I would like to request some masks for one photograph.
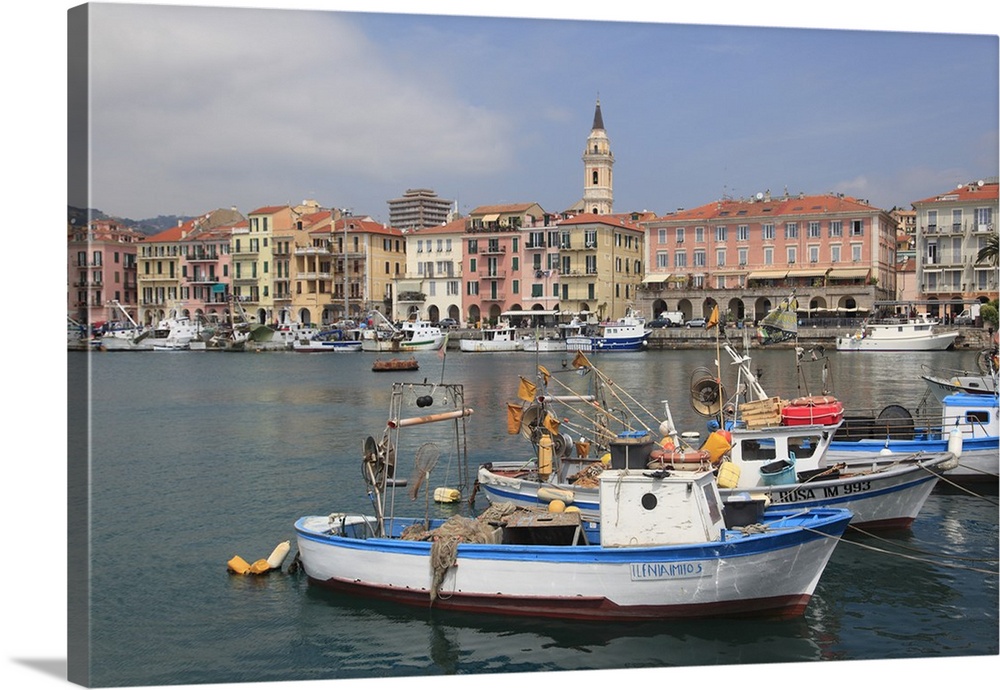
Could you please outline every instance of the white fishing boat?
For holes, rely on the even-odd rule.
[[[362,342],[360,332],[357,328],[343,328],[339,327],[323,329],[311,337],[297,340],[293,343],[293,351],[305,353],[318,352],[336,352],[340,353],[353,352],[358,352],[362,350]]]
[[[773,412],[764,412],[770,401],[763,398],[764,407],[745,403],[750,412],[742,414],[734,407],[728,428],[715,430],[699,449],[688,446],[674,428],[669,409],[665,402],[665,421],[655,423],[658,434],[650,429],[638,415],[625,420],[605,408],[604,395],[550,395],[544,381],[555,382],[557,376],[546,372],[540,379],[529,403],[525,394],[518,425],[508,423],[508,431],[518,431],[533,442],[534,455],[530,461],[493,461],[478,468],[478,486],[491,502],[508,502],[527,507],[546,507],[553,499],[578,508],[586,518],[597,520],[601,510],[598,481],[607,470],[652,471],[716,471],[723,501],[748,492],[756,500],[788,508],[832,507],[849,509],[855,516],[851,524],[867,529],[896,529],[911,526],[942,472],[955,464],[955,456],[946,449],[937,453],[882,457],[877,451],[831,467],[823,459],[840,420],[827,424],[808,424],[797,418],[783,418],[778,404]],[[595,378],[588,390],[610,389],[618,403],[630,397],[600,373],[581,353],[573,362],[576,369],[587,369]],[[559,424],[573,424],[574,434],[580,434],[584,424],[574,424],[574,419],[594,421],[593,433],[577,442],[559,432]],[[720,396],[713,412],[721,412],[724,402]],[[613,430],[617,422],[628,428]]]
[[[116,351],[141,351],[154,349],[151,342],[144,342],[141,338],[148,329],[139,325],[118,300],[112,300],[108,303],[113,307],[124,317],[124,321],[112,322],[105,325],[100,336],[100,346],[102,350],[111,352]]]
[[[159,321],[154,327],[146,328],[134,341],[142,347],[151,349],[155,351],[171,351],[186,350],[190,348],[190,343],[199,337],[201,330],[200,325],[185,314],[178,308],[174,308],[169,316]]]
[[[554,335],[543,335],[537,332],[533,336],[522,336],[522,347],[524,351],[533,352],[567,352],[567,338],[581,335],[586,324],[575,315],[569,323],[561,323],[556,326]]]
[[[936,332],[935,328],[940,322],[925,313],[913,315],[899,315],[871,318],[866,320],[858,330],[851,335],[839,336],[836,340],[837,351],[850,352],[879,351],[935,351],[953,348],[955,339],[958,335],[958,331]]]
[[[444,392],[439,384],[430,396],[395,385],[384,441],[377,443],[370,436],[363,446],[362,467],[374,508],[370,515],[339,512],[301,517],[295,524],[299,562],[311,585],[410,605],[481,613],[583,620],[654,620],[714,616],[802,616],[832,553],[850,519],[849,511],[820,508],[793,511],[769,510],[750,516],[721,501],[711,472],[678,473],[609,471],[600,482],[601,521],[584,521],[578,512],[523,511],[511,506],[491,506],[476,518],[457,514],[447,520],[429,519],[429,480],[443,448],[461,448],[468,416],[460,386],[447,387],[448,410],[409,417],[400,400],[437,401]],[[412,451],[397,432],[439,422],[455,436],[449,441],[444,430]],[[401,481],[397,460],[413,457],[410,479]],[[394,514],[406,505],[425,511],[410,518]]]
[[[404,322],[398,327],[379,312],[372,312],[373,326],[362,331],[362,350],[368,352],[406,352],[439,350],[446,345],[448,334],[430,323],[414,317]]]
[[[481,328],[477,337],[459,339],[460,352],[509,352],[520,351],[524,349],[523,341],[518,338],[517,330],[506,321],[502,321],[495,326],[489,326]]]
[[[630,309],[627,315],[614,321],[604,322],[585,328],[583,332],[568,336],[566,340],[566,350],[571,351],[591,352],[602,351],[639,351],[645,349],[651,329],[646,327],[644,318]]]
[[[966,371],[951,371],[931,370],[924,365],[925,373],[921,374],[921,378],[927,382],[929,389],[939,403],[943,403],[946,396],[958,393],[981,394],[997,394],[998,388],[998,371],[990,365],[986,371],[978,373]],[[984,361],[992,362],[992,359],[988,358]]]

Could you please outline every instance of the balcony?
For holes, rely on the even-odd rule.
[[[192,251],[184,255],[185,260],[190,262],[207,261],[219,261],[219,256],[217,253],[213,252]]]
[[[209,275],[207,276],[203,275],[185,278],[185,282],[192,284],[214,284],[218,282],[218,279],[213,275]]]
[[[506,253],[506,246],[494,246],[490,247],[488,246],[485,248],[480,250],[478,254],[485,255],[501,255]]]
[[[503,269],[495,269],[493,270],[483,269],[479,271],[478,278],[480,281],[487,280],[505,280],[507,276],[507,271]]]

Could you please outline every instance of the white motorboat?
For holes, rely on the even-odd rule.
[[[414,317],[404,322],[398,327],[379,312],[372,312],[373,326],[362,331],[362,350],[369,352],[406,352],[439,350],[446,345],[448,334],[430,323]]]
[[[507,352],[520,351],[524,349],[523,341],[518,338],[516,329],[507,322],[503,321],[495,326],[480,328],[479,337],[467,338],[461,338],[459,342],[460,350],[464,352]]]
[[[855,333],[837,338],[836,345],[837,351],[850,352],[879,351],[935,351],[953,348],[958,331],[936,332],[935,328],[940,322],[925,313],[914,315],[899,315],[884,317],[874,317],[865,321]]]
[[[584,329],[581,333],[568,336],[566,340],[566,350],[571,351],[591,352],[602,351],[639,351],[645,349],[648,338],[652,330],[646,326],[644,318],[631,310],[627,315],[614,321],[603,322]]]

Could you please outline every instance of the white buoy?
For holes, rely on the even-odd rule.
[[[290,550],[290,541],[284,541],[276,546],[268,558],[267,562],[271,569],[279,569],[287,556]]]
[[[954,455],[956,459],[961,457],[963,446],[963,436],[961,430],[956,426],[949,431],[948,446],[948,451]]]

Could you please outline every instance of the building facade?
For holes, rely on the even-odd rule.
[[[460,323],[464,321],[462,289],[463,237],[467,228],[467,218],[458,218],[444,225],[403,231],[406,241],[406,267],[404,276],[397,281],[392,316],[393,320],[402,320],[413,316],[435,323],[444,318],[451,318]]]
[[[760,193],[749,199],[724,199],[689,210],[683,210],[645,223],[648,267],[639,298],[643,313],[652,317],[663,311],[680,311],[687,317],[707,317],[717,303],[730,320],[758,320],[793,291],[806,316],[868,312],[876,300],[895,299],[896,223],[886,212],[857,199],[838,194],[771,197],[770,193]]]
[[[120,303],[132,319],[138,321],[137,257],[139,244],[143,238],[141,234],[113,219],[72,222],[68,225],[67,278],[67,315],[80,324],[99,324],[103,322],[125,319],[110,302],[114,300]]]
[[[928,312],[939,317],[957,315],[970,301],[986,302],[997,297],[998,287],[997,266],[975,263],[978,254],[997,233],[998,201],[998,179],[994,177],[962,185],[936,196],[912,202],[916,213],[916,281],[919,298],[928,302]]]
[[[396,228],[410,230],[418,230],[424,228],[444,225],[452,219],[454,202],[450,200],[440,199],[432,189],[408,189],[400,198],[392,199],[387,202],[389,209],[389,226]]]

